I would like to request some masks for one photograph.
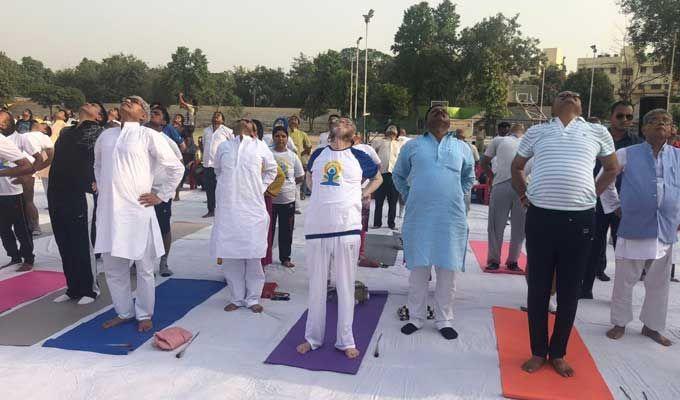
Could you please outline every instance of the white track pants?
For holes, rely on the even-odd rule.
[[[323,344],[325,334],[327,287],[330,263],[333,259],[333,269],[335,276],[335,286],[337,290],[338,309],[337,336],[335,347],[343,351],[347,349],[356,347],[354,340],[352,328],[355,302],[354,291],[355,274],[360,245],[360,236],[356,235],[307,240],[305,246],[305,264],[308,268],[309,278],[309,308],[306,325],[305,336],[306,341],[315,349]]]
[[[155,250],[151,233],[150,232],[146,249],[142,259],[136,260],[114,257],[109,253],[102,254],[103,266],[115,310],[119,318],[126,319],[134,317],[138,320],[150,319],[153,314],[155,302],[155,279],[154,274]],[[136,301],[133,302],[130,278],[130,268],[133,262],[135,263],[137,284],[136,291]]]
[[[646,270],[646,274],[644,279],[645,297],[640,314],[640,320],[650,329],[661,332],[665,329],[666,323],[668,304],[670,275],[672,255],[671,248],[664,257],[654,260],[646,260],[616,259],[616,268],[611,303],[611,321],[614,325],[624,327],[633,320],[632,299],[634,286],[639,281],[642,270]]]
[[[249,307],[259,304],[259,300],[261,296],[265,281],[265,274],[260,259],[223,259],[222,266],[231,297],[231,303],[240,307]]]
[[[455,279],[456,275],[454,271],[442,268],[435,267],[436,277],[436,283],[434,297],[434,307],[435,324],[438,330],[447,327],[452,327],[452,323],[454,315],[453,305],[455,294]],[[411,269],[409,279],[408,304],[410,318],[410,322],[420,329],[426,321],[426,308],[429,295],[428,289],[430,276],[432,269],[431,267],[420,267]]]

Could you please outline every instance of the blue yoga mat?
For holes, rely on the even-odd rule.
[[[183,279],[170,279],[156,287],[156,306],[154,311],[153,320],[154,330],[142,333],[137,332],[137,324],[134,320],[110,329],[103,329],[102,324],[106,321],[115,317],[116,313],[113,308],[89,321],[83,323],[54,339],[47,340],[42,346],[71,350],[76,350],[115,355],[124,355],[139,347],[152,337],[155,331],[159,331],[171,325],[194,308],[225,287],[225,283],[216,281]],[[110,346],[110,344],[125,344],[132,345],[128,348]]]

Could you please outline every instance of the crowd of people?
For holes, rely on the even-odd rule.
[[[180,95],[180,104],[188,113],[170,116],[165,106],[131,95],[110,111],[98,102],[85,103],[74,117],[68,110],[57,110],[49,124],[35,120],[28,109],[16,120],[8,110],[0,110],[0,234],[11,265],[24,272],[34,267],[33,237],[40,229],[33,191],[36,176],[41,179],[47,195],[51,223],[69,289],[54,301],[78,300],[78,304],[91,304],[98,295],[96,254],[100,257],[117,316],[103,324],[108,329],[135,318],[140,332],[153,330],[155,267],[162,277],[174,274],[167,263],[172,241],[172,201],[178,201],[187,177],[192,188],[197,180],[206,192],[207,212],[203,218],[214,218],[209,248],[211,259],[222,266],[230,295],[225,312],[246,308],[261,314],[260,296],[265,282],[264,267],[272,263],[274,234],[278,227],[278,258],[282,266],[293,269],[292,246],[296,215],[303,212],[300,202],[310,196],[304,212],[305,264],[309,273],[309,308],[304,341],[296,349],[303,354],[324,345],[326,300],[330,275],[338,296],[337,348],[353,359],[359,355],[352,332],[356,266],[380,266],[365,254],[371,199],[375,200],[373,228],[383,227],[383,205],[387,199],[387,227],[397,231],[396,217],[403,215],[401,230],[405,264],[410,271],[408,298],[409,321],[400,330],[408,336],[423,328],[427,320],[428,282],[436,277],[433,312],[435,327],[449,341],[459,336],[453,325],[456,276],[464,270],[471,191],[482,170],[492,187],[489,206],[487,270],[520,272],[519,257],[526,238],[528,299],[527,305],[532,356],[521,367],[531,374],[548,362],[563,377],[575,374],[565,359],[568,341],[580,299],[592,299],[594,279],[610,280],[605,273],[608,230],[615,246],[616,270],[611,305],[612,328],[605,335],[619,340],[632,320],[632,289],[642,277],[647,292],[640,317],[644,325],[642,334],[665,346],[673,344],[664,335],[673,247],[680,222],[680,156],[671,115],[660,108],[642,115],[642,132],[633,132],[633,105],[621,101],[611,105],[610,128],[582,119],[580,94],[566,90],[555,97],[552,119],[525,130],[522,125],[503,122],[481,157],[460,131],[452,132],[447,108],[433,105],[425,115],[426,132],[411,140],[400,126],[388,124],[382,136],[364,145],[352,120],[333,114],[315,149],[296,115],[276,119],[268,136],[261,121],[241,117],[227,128],[224,114],[216,110],[196,145],[194,141],[195,107]],[[510,248],[506,261],[500,258],[508,218],[511,226]],[[548,338],[548,312],[556,312],[554,331]],[[136,302],[132,298],[130,267],[136,274]],[[557,293],[557,305],[551,305],[551,296]]]

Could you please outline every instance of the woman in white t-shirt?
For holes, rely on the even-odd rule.
[[[288,133],[285,127],[281,126],[276,126],[273,130],[273,145],[272,150],[275,160],[282,170],[285,176],[285,181],[278,195],[272,200],[273,208],[271,226],[272,231],[275,230],[277,219],[279,224],[278,244],[279,254],[279,259],[282,265],[286,267],[291,268],[295,266],[290,260],[295,217],[296,185],[300,183],[304,178],[304,170],[301,162],[296,153],[288,148]]]

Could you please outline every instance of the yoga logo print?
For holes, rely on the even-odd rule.
[[[342,177],[342,164],[337,161],[330,161],[325,164],[323,170],[324,173],[323,178],[325,180],[320,183],[321,185],[330,186],[341,186],[338,182]]]

